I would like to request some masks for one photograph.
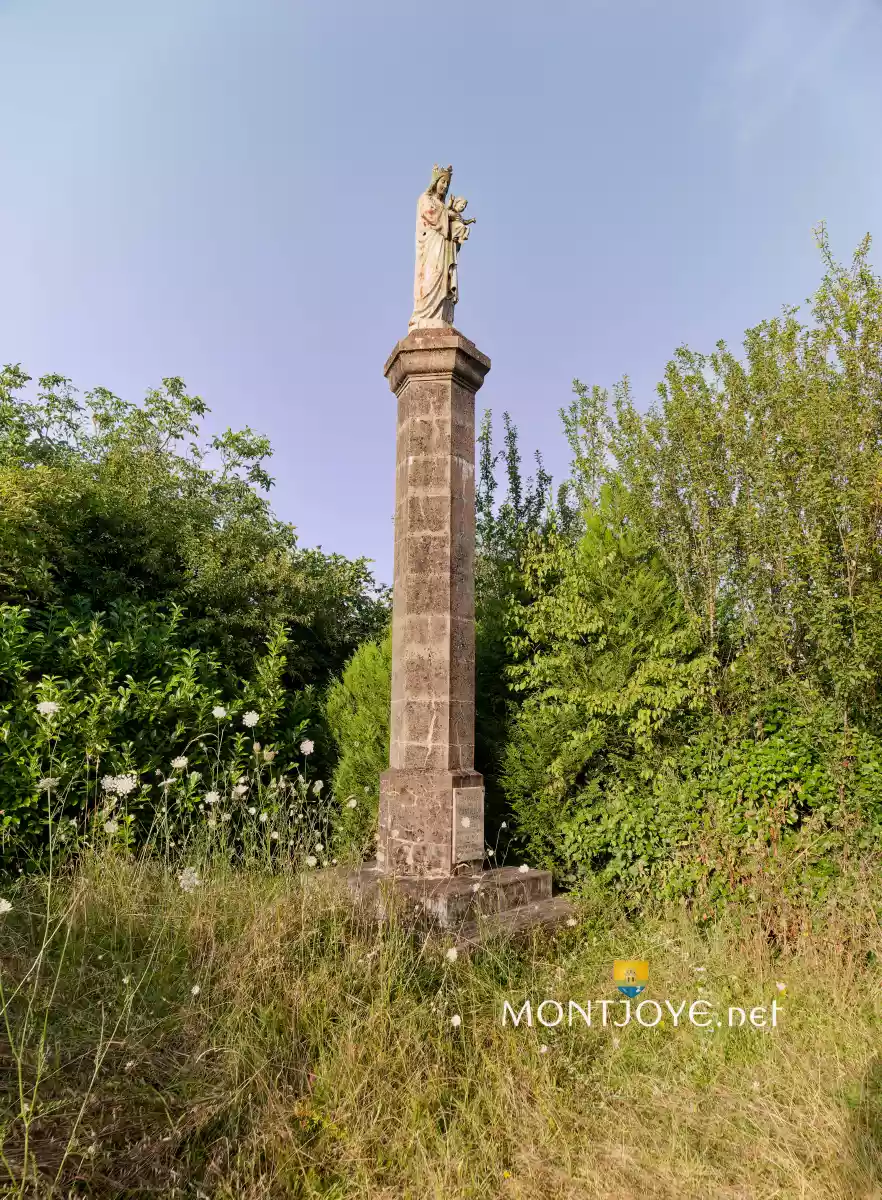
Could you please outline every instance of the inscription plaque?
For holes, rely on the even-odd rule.
[[[453,788],[453,835],[452,858],[454,864],[466,862],[484,861],[484,787]]]

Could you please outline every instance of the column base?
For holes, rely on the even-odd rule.
[[[573,918],[574,908],[567,896],[552,896],[551,872],[541,870],[506,867],[442,877],[404,875],[396,876],[387,872],[377,863],[367,863],[347,876],[348,887],[355,898],[374,905],[379,920],[386,920],[394,909],[402,910],[421,927],[451,930],[461,945],[478,944],[486,937],[495,934],[518,934],[540,926],[553,927]]]
[[[413,875],[448,876],[482,865],[484,858],[484,798],[483,777],[476,771],[442,771],[391,769],[381,775],[377,863],[380,870],[395,875]]]

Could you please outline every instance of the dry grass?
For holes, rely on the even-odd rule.
[[[846,1198],[882,1196],[882,1049],[880,1045],[879,890],[859,879],[844,902],[788,923],[788,936],[769,938],[772,914],[736,912],[700,929],[677,912],[631,921],[601,895],[586,900],[579,926],[527,946],[496,945],[450,963],[443,936],[423,937],[398,923],[378,928],[368,914],[356,912],[334,881],[205,867],[202,886],[188,896],[162,868],[110,854],[54,883],[47,908],[45,878],[17,885],[13,911],[0,919],[0,950],[10,1036],[0,1047],[0,1131],[7,1193],[34,1196],[379,1197],[638,1198]],[[785,980],[784,1013],[776,1030],[501,1027],[502,1001],[612,997],[611,959],[637,955],[650,959],[650,997],[695,1000],[699,989],[721,1005],[768,1003]],[[44,949],[47,910],[52,935]]]

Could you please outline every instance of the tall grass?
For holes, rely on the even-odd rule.
[[[0,1194],[28,1196],[383,1197],[755,1197],[848,1198],[882,1196],[882,1052],[880,1048],[880,891],[873,872],[854,872],[849,896],[781,924],[773,910],[734,911],[698,927],[678,910],[633,920],[603,894],[585,896],[577,925],[517,946],[498,940],[456,958],[444,933],[422,933],[398,918],[379,926],[371,912],[354,907],[339,877],[255,859],[237,867],[209,849],[189,859],[199,883],[184,891],[181,865],[133,855],[110,839],[59,870],[0,887],[13,909],[0,917],[4,1034],[0,1064]],[[502,1026],[502,1001],[612,997],[611,959],[638,955],[650,959],[650,996],[784,1006],[777,1029]]]

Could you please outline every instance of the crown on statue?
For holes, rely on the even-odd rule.
[[[437,164],[433,165],[432,181],[430,186],[434,186],[442,175],[446,175],[449,180],[452,176],[452,165],[445,166]]]

